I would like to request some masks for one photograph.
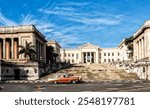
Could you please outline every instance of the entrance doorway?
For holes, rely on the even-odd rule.
[[[91,63],[95,63],[94,58],[95,60],[94,53],[95,52],[84,52],[83,55],[83,62],[85,63],[90,62]]]
[[[20,80],[20,69],[15,69],[14,72],[14,80]]]

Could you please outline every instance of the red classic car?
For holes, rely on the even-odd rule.
[[[61,83],[71,83],[75,84],[76,83],[81,82],[82,78],[78,76],[74,76],[70,74],[62,74],[64,75],[59,75],[54,78],[49,78],[48,81],[54,83],[54,84]]]

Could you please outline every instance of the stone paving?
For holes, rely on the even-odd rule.
[[[81,76],[84,81],[132,81],[139,80],[139,79],[135,73],[128,73],[122,69],[118,69],[116,66],[112,66],[107,64],[89,64],[91,65],[85,64],[76,64],[78,65],[73,65],[73,66],[69,68],[63,69],[55,73],[50,74],[42,78],[43,80],[48,78],[52,78],[59,74],[66,73],[73,74],[79,76]]]

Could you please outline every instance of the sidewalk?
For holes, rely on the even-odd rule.
[[[47,83],[49,81],[45,80],[9,80],[5,81],[2,81],[2,83]]]

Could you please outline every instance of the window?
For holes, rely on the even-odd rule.
[[[70,57],[70,54],[68,54],[68,57]]]
[[[114,56],[114,53],[112,53],[112,56]]]
[[[118,51],[118,57],[120,55]]]
[[[110,59],[108,59],[108,62],[110,62]]]
[[[72,57],[74,57],[74,54],[72,54]]]
[[[74,59],[72,59],[72,63],[74,63]]]
[[[106,59],[104,59],[104,62],[106,62]]]
[[[106,53],[104,53],[104,56],[106,56]]]
[[[76,59],[80,58],[79,57],[77,53],[76,55]]]
[[[65,52],[64,57],[66,57],[66,53]]]
[[[114,62],[114,59],[112,59],[112,62]]]
[[[110,56],[110,53],[108,53],[108,56]]]

